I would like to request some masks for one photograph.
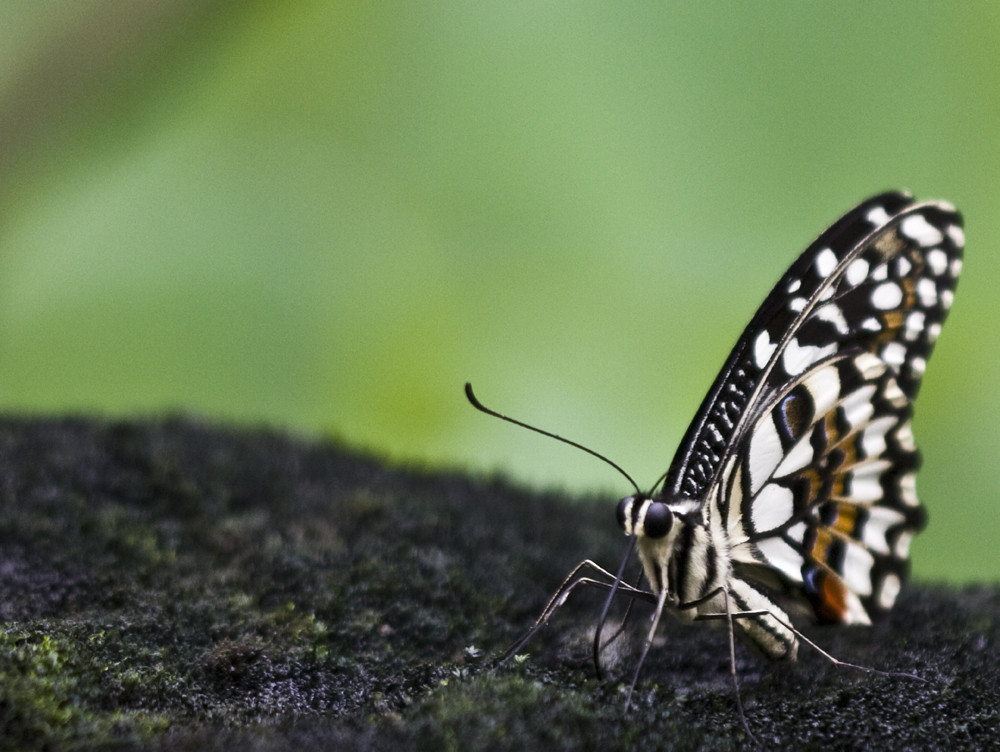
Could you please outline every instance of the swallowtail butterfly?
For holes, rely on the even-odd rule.
[[[780,604],[788,597],[807,606],[819,621],[863,625],[893,606],[907,573],[910,539],[925,525],[925,512],[914,490],[919,457],[911,428],[913,404],[930,354],[952,302],[964,243],[962,220],[955,208],[945,202],[917,202],[905,193],[891,192],[868,199],[837,220],[791,266],[764,301],[737,342],[684,437],[669,470],[651,492],[629,495],[617,505],[617,518],[631,545],[616,576],[587,560],[571,572],[531,631],[507,653],[512,656],[544,625],[578,584],[596,585],[610,590],[601,623],[616,592],[656,604],[651,626],[633,678],[634,685],[664,609],[683,621],[722,619],[737,636],[771,659],[795,659],[801,636]],[[631,550],[637,548],[645,583],[633,587],[621,581]],[[482,406],[466,384],[467,396],[478,408],[521,425]],[[594,646],[597,661],[602,630],[599,626]]]

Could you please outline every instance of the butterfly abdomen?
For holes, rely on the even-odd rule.
[[[733,620],[734,631],[744,642],[755,648],[772,660],[796,660],[798,641],[794,633],[789,627],[789,617],[772,599],[745,580],[734,578],[729,582],[730,611],[740,615]]]

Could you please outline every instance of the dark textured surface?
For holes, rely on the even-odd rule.
[[[585,644],[601,601],[597,593],[581,593],[528,648],[531,658],[490,671],[491,658],[529,625],[568,569],[586,555],[613,567],[624,542],[613,521],[615,499],[594,505],[526,491],[495,480],[387,467],[372,457],[268,433],[223,430],[185,422],[6,421],[0,424],[0,744],[2,749],[527,749],[727,749],[748,747],[734,707],[723,631],[665,624],[663,643],[652,650],[632,711],[626,713],[620,684],[595,680]],[[956,590],[926,586],[909,587],[888,621],[871,629],[809,628],[807,634],[843,660],[889,670],[916,671],[926,682],[837,669],[805,646],[798,664],[774,666],[740,649],[738,665],[749,723],[764,746],[806,749],[961,749],[991,746],[1000,735],[999,588],[993,584]],[[625,674],[634,656],[626,650],[617,672]]]

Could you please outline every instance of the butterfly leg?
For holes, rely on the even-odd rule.
[[[665,588],[660,590],[656,603],[656,608],[652,618],[652,622],[640,656],[635,668],[629,688],[626,700],[626,709],[631,705],[631,698],[638,680],[640,672],[653,641],[667,598],[667,591]]]
[[[503,653],[498,662],[503,663],[515,655],[540,631],[546,626],[551,618],[566,602],[573,591],[580,586],[597,587],[604,590],[612,590],[615,576],[591,560],[585,560],[573,568],[550,599],[540,615],[528,632]],[[655,602],[655,595],[651,593],[622,582],[618,586],[621,592],[630,597]],[[581,572],[588,569],[593,571],[598,578],[581,575]]]
[[[603,632],[603,627],[607,613],[603,613],[595,631],[594,646],[593,645],[595,667],[597,675],[599,679],[603,678],[599,660],[600,653],[606,649],[621,637],[624,633],[629,619],[632,613],[632,609],[635,603],[635,597],[629,599],[629,602],[618,626],[610,637],[605,641],[601,643],[600,638]],[[631,591],[626,590],[625,594],[630,595]]]
[[[771,613],[766,611],[758,612],[743,612],[733,613],[730,604],[730,596],[727,589],[720,587],[694,601],[677,605],[678,610],[688,610],[696,608],[716,598],[721,595],[725,606],[725,613],[714,615],[727,620],[730,661],[730,673],[735,695],[737,709],[741,723],[748,737],[758,747],[759,743],[751,730],[743,707],[736,669],[735,648],[735,634],[734,619],[740,617],[759,616]],[[632,695],[637,684],[640,672],[653,641],[668,595],[667,590],[662,588],[657,599],[657,606],[652,618],[652,622],[630,684],[626,701],[626,708],[630,707]]]
[[[837,668],[845,667],[869,673],[885,676],[911,679],[927,683],[929,681],[913,673],[903,672],[886,671],[841,660],[835,657],[821,647],[817,643],[810,639],[788,621],[771,611],[751,611],[733,614],[734,618],[766,615],[773,619],[794,634],[798,639],[806,644],[826,659]],[[720,614],[701,614],[695,619],[702,620],[725,619],[728,615],[719,613]]]
[[[727,590],[721,588],[710,595],[722,594],[724,601],[725,613],[701,613],[694,618],[698,621],[725,620],[727,625],[730,651],[730,672],[735,693],[737,707],[743,727],[751,739],[756,740],[748,724],[743,708],[736,670],[735,657],[735,619],[750,619],[751,623],[759,626],[761,616],[772,620],[785,629],[793,636],[811,647],[838,668],[845,667],[886,676],[903,677],[923,681],[927,680],[910,673],[900,672],[888,672],[840,660],[831,655],[793,626],[785,615],[770,609],[763,609],[733,612],[731,605],[731,596]],[[706,602],[706,597],[693,604],[683,604],[678,608],[688,608]],[[793,648],[787,657],[794,657],[795,653]]]
[[[691,602],[677,605],[679,610],[686,610],[696,608],[712,600],[721,595],[725,608],[725,612],[716,614],[699,614],[694,618],[698,621],[702,620],[725,619],[727,627],[730,663],[730,675],[733,687],[737,710],[743,728],[749,738],[755,745],[760,746],[749,725],[743,706],[736,668],[735,643],[735,629],[734,620],[738,618],[746,618],[770,615],[771,612],[765,610],[755,611],[746,611],[734,613],[731,607],[731,600],[729,591],[722,586],[711,591],[703,597]]]
[[[737,709],[743,727],[748,736],[759,747],[759,743],[751,730],[744,711],[736,668],[735,641],[734,615],[730,606],[730,598],[728,592],[725,588],[721,589],[726,609],[728,638],[730,657],[730,674],[733,686]]]

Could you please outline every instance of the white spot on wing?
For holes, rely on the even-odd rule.
[[[800,544],[804,541],[805,535],[808,529],[804,522],[798,522],[791,526],[785,531],[785,535],[794,542]]]
[[[921,304],[925,307],[929,308],[934,306],[937,302],[937,288],[934,282],[928,278],[921,278],[917,283],[916,288]]]
[[[798,340],[794,338],[787,343],[782,355],[782,364],[786,372],[793,376],[802,373],[810,366],[826,357],[835,353],[837,349],[837,343],[833,342],[824,347],[812,345],[799,345]]]
[[[905,360],[906,354],[906,349],[904,345],[898,342],[889,342],[883,348],[881,354],[883,359],[888,365],[892,366],[897,370],[902,365]]]
[[[883,206],[874,206],[869,212],[865,218],[873,225],[880,226],[889,221],[889,216]]]
[[[871,272],[871,278],[876,281],[882,281],[888,279],[888,264],[882,263]]]
[[[813,399],[815,406],[815,412],[817,416],[825,415],[836,403],[839,398],[840,390],[839,375],[836,368],[829,366],[817,370],[806,377],[803,382]]]
[[[751,438],[749,454],[749,469],[752,494],[756,494],[757,490],[769,479],[780,461],[783,453],[779,437],[771,415],[767,414],[758,424]]]
[[[897,420],[895,416],[890,415],[879,418],[870,422],[864,430],[862,438],[862,446],[866,457],[870,458],[879,457],[885,452],[886,448],[885,436],[889,430],[895,426]]]
[[[852,542],[845,545],[845,550],[843,578],[849,589],[858,594],[864,596],[870,595],[872,591],[871,570],[874,564],[874,557],[863,546]]]
[[[965,237],[963,229],[957,225],[949,225],[947,229],[947,234],[956,247],[961,248],[965,245]]]
[[[871,625],[870,619],[864,607],[855,593],[848,591],[846,604],[847,608],[847,612],[843,618],[843,622],[847,624]]]
[[[869,550],[879,554],[889,555],[890,551],[887,536],[889,528],[905,522],[905,516],[900,512],[890,508],[879,506],[874,506],[868,509],[869,515],[863,530],[862,541]]]
[[[886,382],[883,391],[883,397],[895,407],[901,407],[909,400],[902,391],[895,379],[891,379]]]
[[[912,425],[909,420],[900,425],[896,432],[896,440],[904,450],[911,451],[916,451],[916,446],[915,439],[912,430]]]
[[[883,310],[890,310],[899,306],[902,301],[903,296],[901,288],[894,282],[885,282],[874,289],[871,296],[871,302],[877,308]]]
[[[913,535],[911,532],[905,530],[900,532],[894,547],[894,552],[897,557],[905,561],[909,556],[909,550]]]
[[[818,274],[822,277],[828,277],[836,268],[838,262],[835,253],[829,248],[825,248],[817,254],[815,261],[815,267]]]
[[[932,272],[935,276],[939,276],[945,273],[948,268],[948,261],[947,256],[944,251],[939,248],[933,248],[927,254],[927,262]]]
[[[811,434],[807,432],[786,454],[774,473],[775,477],[783,477],[793,473],[803,468],[813,460],[814,456],[814,452],[811,443]]]
[[[867,260],[859,257],[849,264],[845,273],[845,278],[852,287],[857,285],[864,281],[867,276],[869,268],[869,264]]]
[[[862,353],[855,358],[854,365],[866,380],[872,380],[882,375],[886,371],[885,366],[881,360],[876,356],[870,353]]]
[[[788,285],[786,289],[787,293],[792,294],[796,292],[800,289],[801,285],[801,279],[793,279]]]
[[[803,562],[802,558],[788,543],[776,537],[762,539],[755,544],[768,564],[782,573],[791,580],[795,582],[802,582],[801,570]]]
[[[884,496],[880,482],[881,474],[890,467],[891,463],[886,460],[873,460],[854,466],[850,474],[850,489],[849,493],[851,501],[862,504],[870,504],[879,500]]]
[[[771,530],[787,522],[791,517],[794,511],[794,498],[791,490],[770,482],[765,485],[753,501],[751,515],[754,529],[759,532]]]
[[[915,507],[919,506],[919,501],[916,494],[915,474],[912,471],[900,477],[899,482],[900,497],[903,503],[908,506]]]
[[[821,320],[832,324],[840,334],[847,334],[849,330],[847,322],[840,307],[832,302],[819,308],[816,312],[817,317]]]
[[[770,342],[769,333],[765,328],[757,337],[754,346],[754,361],[758,368],[763,369],[768,363],[776,348],[776,344]]]
[[[877,600],[880,607],[884,609],[889,609],[893,606],[898,595],[901,589],[901,582],[899,577],[894,573],[889,572],[885,576],[880,585]]]
[[[925,247],[936,245],[942,242],[944,238],[943,234],[940,230],[929,223],[925,217],[919,214],[915,214],[905,218],[900,225],[900,233],[917,242],[920,246]]]
[[[845,418],[852,428],[858,429],[869,421],[874,412],[872,400],[876,390],[876,385],[868,384],[857,389],[845,396],[840,405],[844,412]]]
[[[909,341],[915,341],[923,330],[925,322],[925,314],[921,311],[914,310],[908,315],[905,322],[906,330],[904,336]]]

